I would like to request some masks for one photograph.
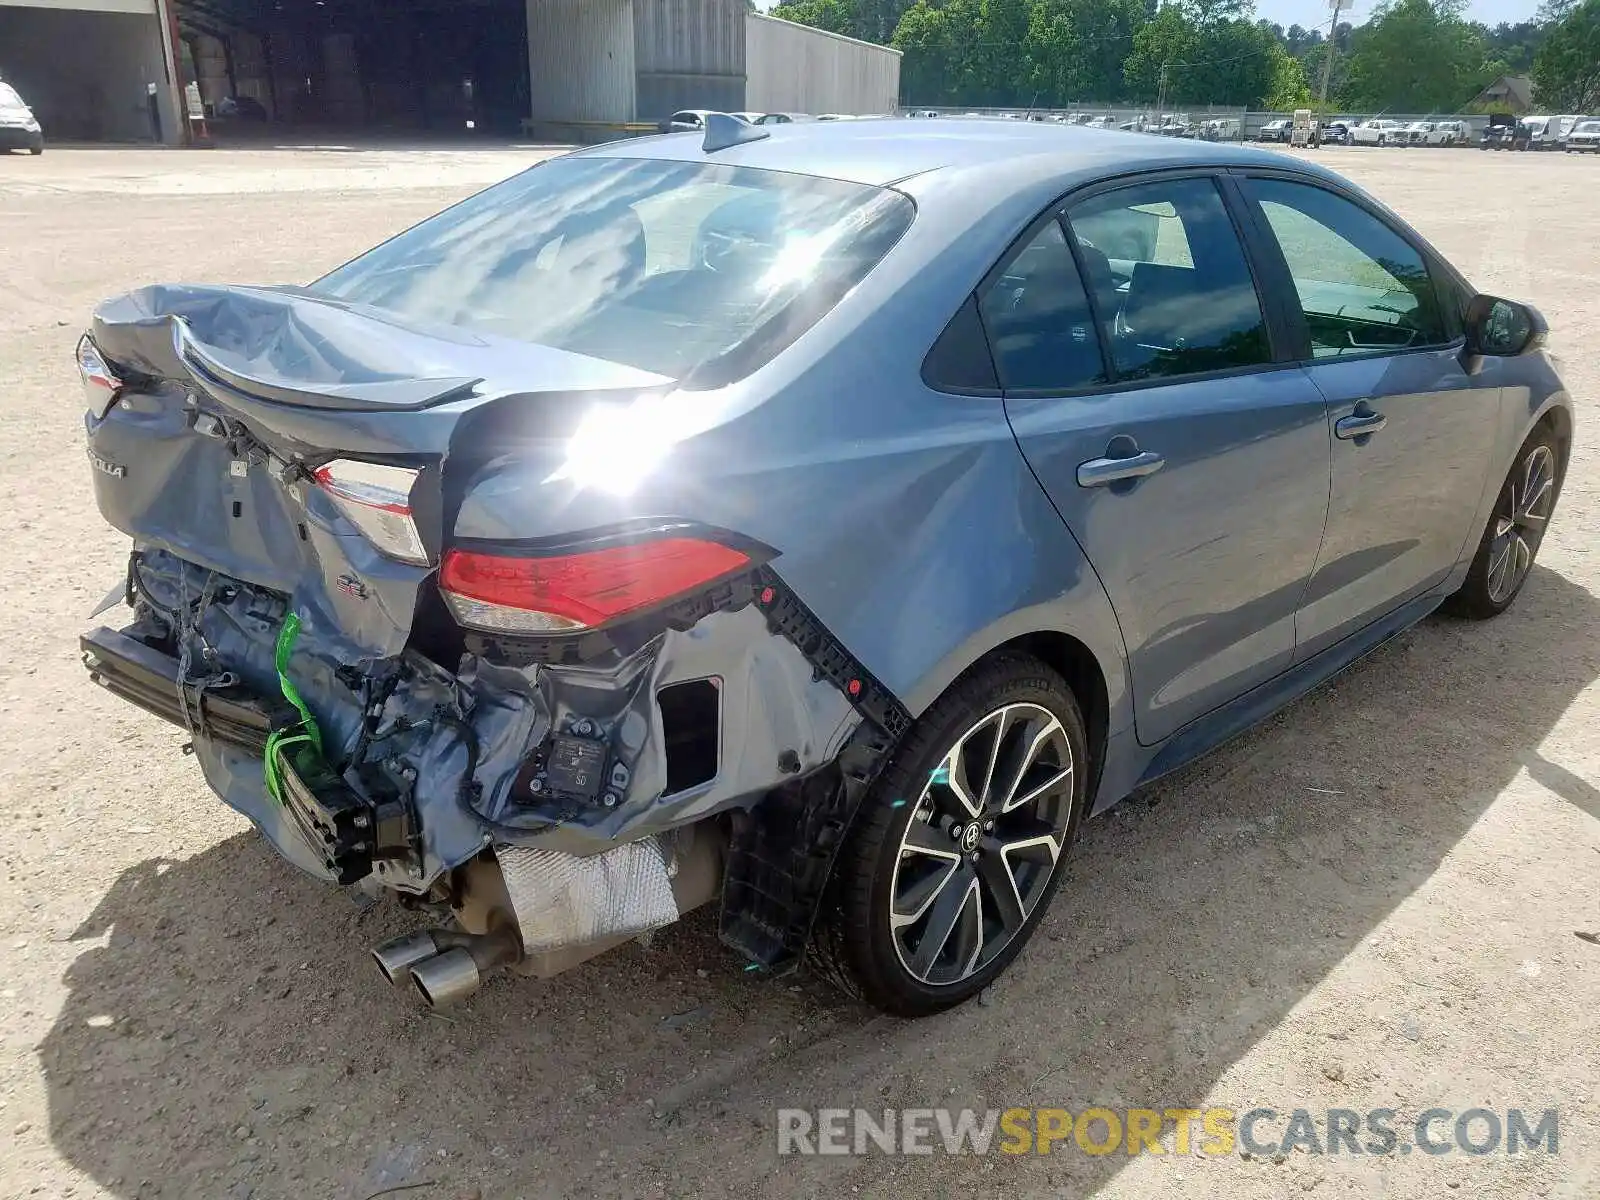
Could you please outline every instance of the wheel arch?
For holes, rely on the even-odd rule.
[[[1093,774],[1088,794],[1091,798],[1095,795],[1105,755],[1109,732],[1109,699],[1105,674],[1094,654],[1084,642],[1069,634],[1055,630],[1042,630],[1015,637],[1001,644],[980,659],[980,663],[1004,653],[1023,653],[1038,660],[1064,678],[1078,702],[1084,722]]]
[[[1012,620],[1001,622],[961,648],[921,682],[911,711],[918,716],[963,677],[995,658],[1012,652],[1030,655],[1063,677],[1073,692],[1083,716],[1093,770],[1090,797],[1097,792],[1112,734],[1131,724],[1132,712],[1126,663],[1119,635],[1113,649],[1059,625]]]
[[[1529,433],[1542,426],[1547,427],[1554,433],[1561,448],[1561,464],[1564,471],[1571,450],[1573,434],[1573,415],[1569,404],[1561,400],[1555,400],[1546,407],[1529,429]],[[1526,441],[1527,433],[1522,440]]]

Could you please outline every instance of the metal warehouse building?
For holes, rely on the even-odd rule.
[[[899,52],[748,12],[742,0],[527,0],[531,117],[537,121],[631,122],[657,120],[681,108],[848,113],[891,113],[898,99]]]
[[[119,141],[148,139],[158,130],[166,141],[178,137],[177,98],[169,68],[174,50],[171,25],[162,21],[159,0],[0,0],[0,78],[11,84],[32,107],[50,137]]]
[[[587,138],[615,135],[626,125],[658,121],[679,108],[859,114],[893,112],[899,87],[899,52],[748,12],[745,0],[0,0],[0,73],[31,101],[50,138],[129,140],[149,137],[158,120],[164,140],[177,140],[186,84],[193,83],[208,114],[227,96],[252,99],[273,124],[310,130],[517,135]]]

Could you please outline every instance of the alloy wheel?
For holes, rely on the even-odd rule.
[[[1015,939],[1044,895],[1065,843],[1074,797],[1072,745],[1060,720],[1046,708],[1034,703],[1014,703],[993,710],[962,733],[925,782],[900,843],[890,896],[889,926],[903,967],[917,980],[931,986],[956,985],[984,968]]]
[[[1495,514],[1486,581],[1489,599],[1495,604],[1502,604],[1518,589],[1528,573],[1553,505],[1556,468],[1554,454],[1549,446],[1540,444],[1532,448],[1510,481]]]

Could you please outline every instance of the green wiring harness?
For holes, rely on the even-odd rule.
[[[283,754],[289,751],[312,752],[318,761],[322,759],[323,748],[320,731],[313,716],[288,675],[288,663],[301,628],[301,621],[297,614],[290,612],[286,618],[276,642],[274,664],[283,696],[300,714],[301,720],[296,724],[271,732],[266,740],[264,754],[264,778],[268,793],[279,805],[283,804]]]

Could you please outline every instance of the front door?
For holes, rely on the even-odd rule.
[[[1309,342],[1308,374],[1327,400],[1333,455],[1327,534],[1298,619],[1298,660],[1314,654],[1443,581],[1478,530],[1471,526],[1487,481],[1498,425],[1500,392],[1489,376],[1468,375],[1455,329],[1422,254],[1393,228],[1355,201],[1313,184],[1261,177],[1244,184],[1279,247],[1298,296]]]
[[[1139,741],[1153,745],[1192,720],[1287,668],[1295,645],[1294,615],[1313,567],[1328,503],[1329,449],[1324,398],[1297,366],[1277,365],[1243,250],[1215,182],[1203,176],[1161,180],[1100,192],[1069,207],[1064,224],[1046,223],[989,285],[980,302],[1019,446],[1109,592],[1128,648]]]

